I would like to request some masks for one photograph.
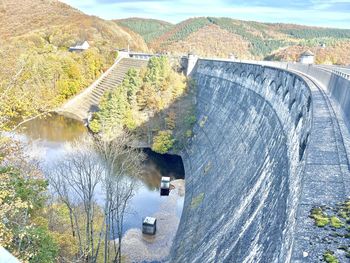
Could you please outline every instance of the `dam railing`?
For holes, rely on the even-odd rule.
[[[350,80],[350,68],[345,68],[333,66],[317,65],[316,67],[321,69],[327,71],[331,72],[346,79]]]

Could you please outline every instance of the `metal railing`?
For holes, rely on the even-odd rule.
[[[346,79],[350,80],[350,67],[349,69],[345,68],[343,68],[332,66],[316,65],[316,67],[326,71],[331,72]]]
[[[350,80],[350,74],[345,73],[341,71],[336,70],[332,70],[333,73],[349,80]]]

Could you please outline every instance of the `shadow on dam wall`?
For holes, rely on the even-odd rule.
[[[300,185],[305,164],[305,150],[310,133],[312,115],[310,90],[304,81],[292,73],[272,68],[255,65],[205,60],[199,60],[193,72],[198,87],[197,98],[197,123],[194,129],[194,136],[188,148],[182,153],[186,174],[186,192],[184,208],[180,224],[171,253],[171,262],[288,262],[291,256],[291,252]]]

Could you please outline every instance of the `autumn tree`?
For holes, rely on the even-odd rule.
[[[6,248],[23,262],[55,262],[58,251],[58,247],[53,237],[48,229],[47,221],[42,220],[46,201],[47,182],[43,178],[40,171],[35,163],[26,161],[28,158],[24,155],[21,147],[17,142],[7,139],[2,138],[0,150],[0,245]]]
[[[174,146],[175,140],[173,136],[173,134],[171,130],[165,130],[163,131],[159,131],[157,135],[154,137],[152,146],[152,150],[158,153],[159,153],[163,154],[168,152]]]

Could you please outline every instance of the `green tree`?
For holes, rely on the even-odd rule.
[[[126,117],[130,116],[130,105],[128,101],[127,92],[121,85],[114,90],[108,93],[102,102],[100,106],[100,112],[97,113],[98,118],[100,123],[100,127],[103,132],[108,133],[112,133],[117,129],[121,129],[127,124]]]
[[[166,153],[174,146],[175,140],[173,137],[172,131],[168,130],[163,130],[165,131],[159,131],[157,135],[153,138],[152,150],[158,153],[164,154]]]
[[[166,87],[165,82],[170,73],[171,69],[170,64],[167,57],[163,56],[159,57],[153,57],[149,60],[147,70],[145,74],[144,81],[144,82],[148,83],[153,86],[154,89],[158,92],[162,90]]]
[[[122,83],[122,84],[121,88],[126,90],[127,96],[128,101],[130,105],[136,106],[137,102],[136,99],[137,101],[136,95],[138,91],[139,91],[142,84],[142,80],[140,76],[139,71],[133,68],[132,68],[130,69],[129,69]]]

